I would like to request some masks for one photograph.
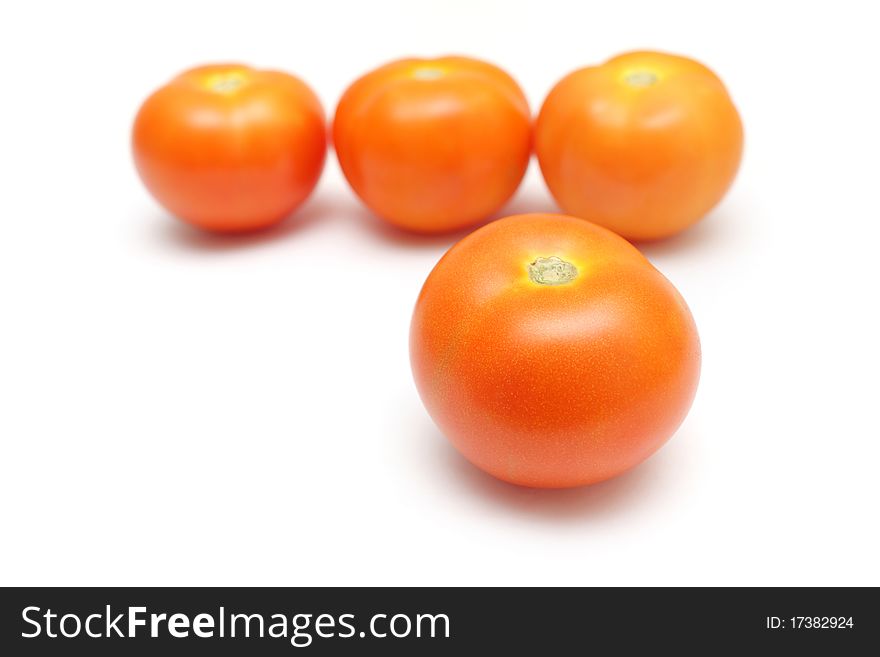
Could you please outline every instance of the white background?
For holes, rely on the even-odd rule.
[[[0,584],[234,585],[427,584],[765,584],[880,585],[878,377],[878,192],[880,188],[880,49],[870,3],[744,2],[530,2],[455,0],[383,2],[96,2],[4,3],[0,12],[0,406]],[[400,56],[462,53],[494,60],[519,79],[536,111],[550,86],[568,71],[632,48],[665,49],[702,59],[726,81],[747,126],[746,156],[737,182],[722,205],[694,230],[643,250],[687,298],[700,329],[705,359],[701,385],[692,413],[672,441],[646,464],[617,480],[578,491],[532,491],[498,483],[463,461],[431,424],[411,382],[407,345],[409,317],[421,283],[455,237],[420,239],[385,229],[357,204],[332,157],[311,200],[279,231],[233,240],[199,234],[169,218],[144,191],[132,167],[128,139],[133,116],[145,95],[179,71],[202,62],[235,60],[293,71],[316,88],[329,114],[346,85],[368,69]],[[535,166],[504,214],[553,209]]]

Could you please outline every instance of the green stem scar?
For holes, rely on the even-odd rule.
[[[230,93],[235,91],[243,85],[245,79],[240,74],[234,73],[225,73],[217,76],[210,82],[210,88],[214,91],[220,93]]]
[[[658,79],[657,75],[650,71],[639,70],[628,73],[625,77],[625,80],[629,85],[637,87],[647,87],[657,83]]]
[[[412,74],[413,78],[420,80],[434,80],[444,76],[444,71],[440,68],[435,66],[425,65],[426,66],[421,66],[415,69]]]
[[[569,283],[575,279],[578,275],[578,270],[574,265],[556,256],[540,257],[528,265],[529,278],[534,282],[538,284],[555,286]]]

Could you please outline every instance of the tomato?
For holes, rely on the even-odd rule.
[[[599,66],[579,69],[561,80],[548,95],[536,120],[535,148],[543,176],[561,208],[567,213],[593,221],[633,240],[650,240],[670,236],[694,224],[721,200],[737,173],[743,146],[743,128],[737,111],[720,78],[700,63],[683,57],[653,52],[632,52],[614,58]]]
[[[132,142],[136,167],[146,187],[169,212],[187,222],[204,229],[227,232],[261,229],[280,222],[308,197],[320,177],[326,154],[327,131],[322,106],[313,92],[300,80],[282,72],[259,70],[240,65],[212,65],[189,70],[155,92],[142,105],[134,123]]]
[[[698,335],[690,312],[676,289],[628,242],[607,230],[582,219],[552,214],[527,214],[499,220],[478,229],[450,249],[431,272],[418,298],[411,326],[410,349],[414,377],[423,402],[439,428],[466,458],[489,474],[512,483],[541,488],[570,487],[594,483],[618,475],[647,458],[671,436],[687,414],[697,387],[701,359]]]
[[[406,59],[391,63],[362,76],[347,89],[338,105],[333,126],[333,139],[341,168],[353,189],[373,212],[398,227],[424,233],[452,231],[482,221],[503,206],[519,186],[528,165],[531,149],[531,120],[527,100],[516,82],[507,73],[488,63],[464,57],[445,57],[436,59]]]

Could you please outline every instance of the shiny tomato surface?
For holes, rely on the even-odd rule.
[[[361,77],[348,88],[339,102],[333,125],[333,140],[341,168],[354,191],[374,213],[397,227],[425,234],[452,231],[480,222],[501,208],[517,189],[526,170],[531,152],[531,123],[528,102],[516,82],[502,70],[486,62],[464,57],[444,57],[435,59],[403,59],[381,67]]]
[[[710,69],[689,58],[655,52],[632,52],[614,58],[601,65],[580,69],[563,78],[549,93],[536,120],[535,147],[543,177],[564,212],[593,221],[633,240],[652,240],[674,235],[700,220],[721,200],[737,173],[743,148],[743,129],[738,113],[723,83]]]
[[[531,487],[550,488],[581,486],[616,476],[646,459],[672,435],[690,409],[698,381],[701,356],[697,331],[689,309],[675,288],[630,244],[610,231],[577,218],[547,214],[529,214],[500,219],[479,229],[451,248],[431,272],[418,298],[411,325],[410,348],[413,373],[422,401],[439,428],[463,455],[480,468],[502,480]]]
[[[141,107],[134,124],[132,142],[136,167],[146,187],[170,213],[197,227],[213,231],[234,232],[265,228],[281,221],[306,199],[317,183],[323,167],[327,145],[327,128],[319,100],[304,82],[288,74],[233,64],[204,66],[184,72],[150,96]]]

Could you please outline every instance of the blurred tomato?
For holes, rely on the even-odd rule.
[[[531,487],[554,488],[591,484],[617,475],[646,459],[672,435],[689,410],[699,378],[700,346],[692,316],[678,292],[634,247],[613,233],[581,219],[560,215],[530,214],[502,219],[483,226],[451,248],[431,272],[417,301],[411,327],[410,352],[415,381],[429,413],[446,436],[470,462],[502,480]]]
[[[713,72],[693,59],[653,52],[632,52],[614,58],[601,65],[577,70],[560,81],[546,98],[536,123],[535,147],[542,173],[554,197],[565,212],[597,223],[633,240],[649,240],[671,236],[696,222],[720,201],[735,177],[741,159],[743,132],[740,118],[722,82]]]
[[[333,127],[335,147],[343,172],[356,193],[376,214],[400,228],[426,233],[453,231],[486,219],[510,198],[522,180],[530,157],[531,143],[530,113],[524,93],[507,73],[488,63],[464,57],[445,57],[437,59],[408,59],[390,63],[363,76],[349,87],[338,104]]]
[[[152,94],[141,107],[133,128],[133,151],[138,172],[150,192],[173,215],[202,229],[229,232],[263,228],[282,221],[310,194],[320,177],[326,153],[326,125],[319,99],[301,80],[281,72],[256,70],[242,65],[212,65],[186,71]]]

